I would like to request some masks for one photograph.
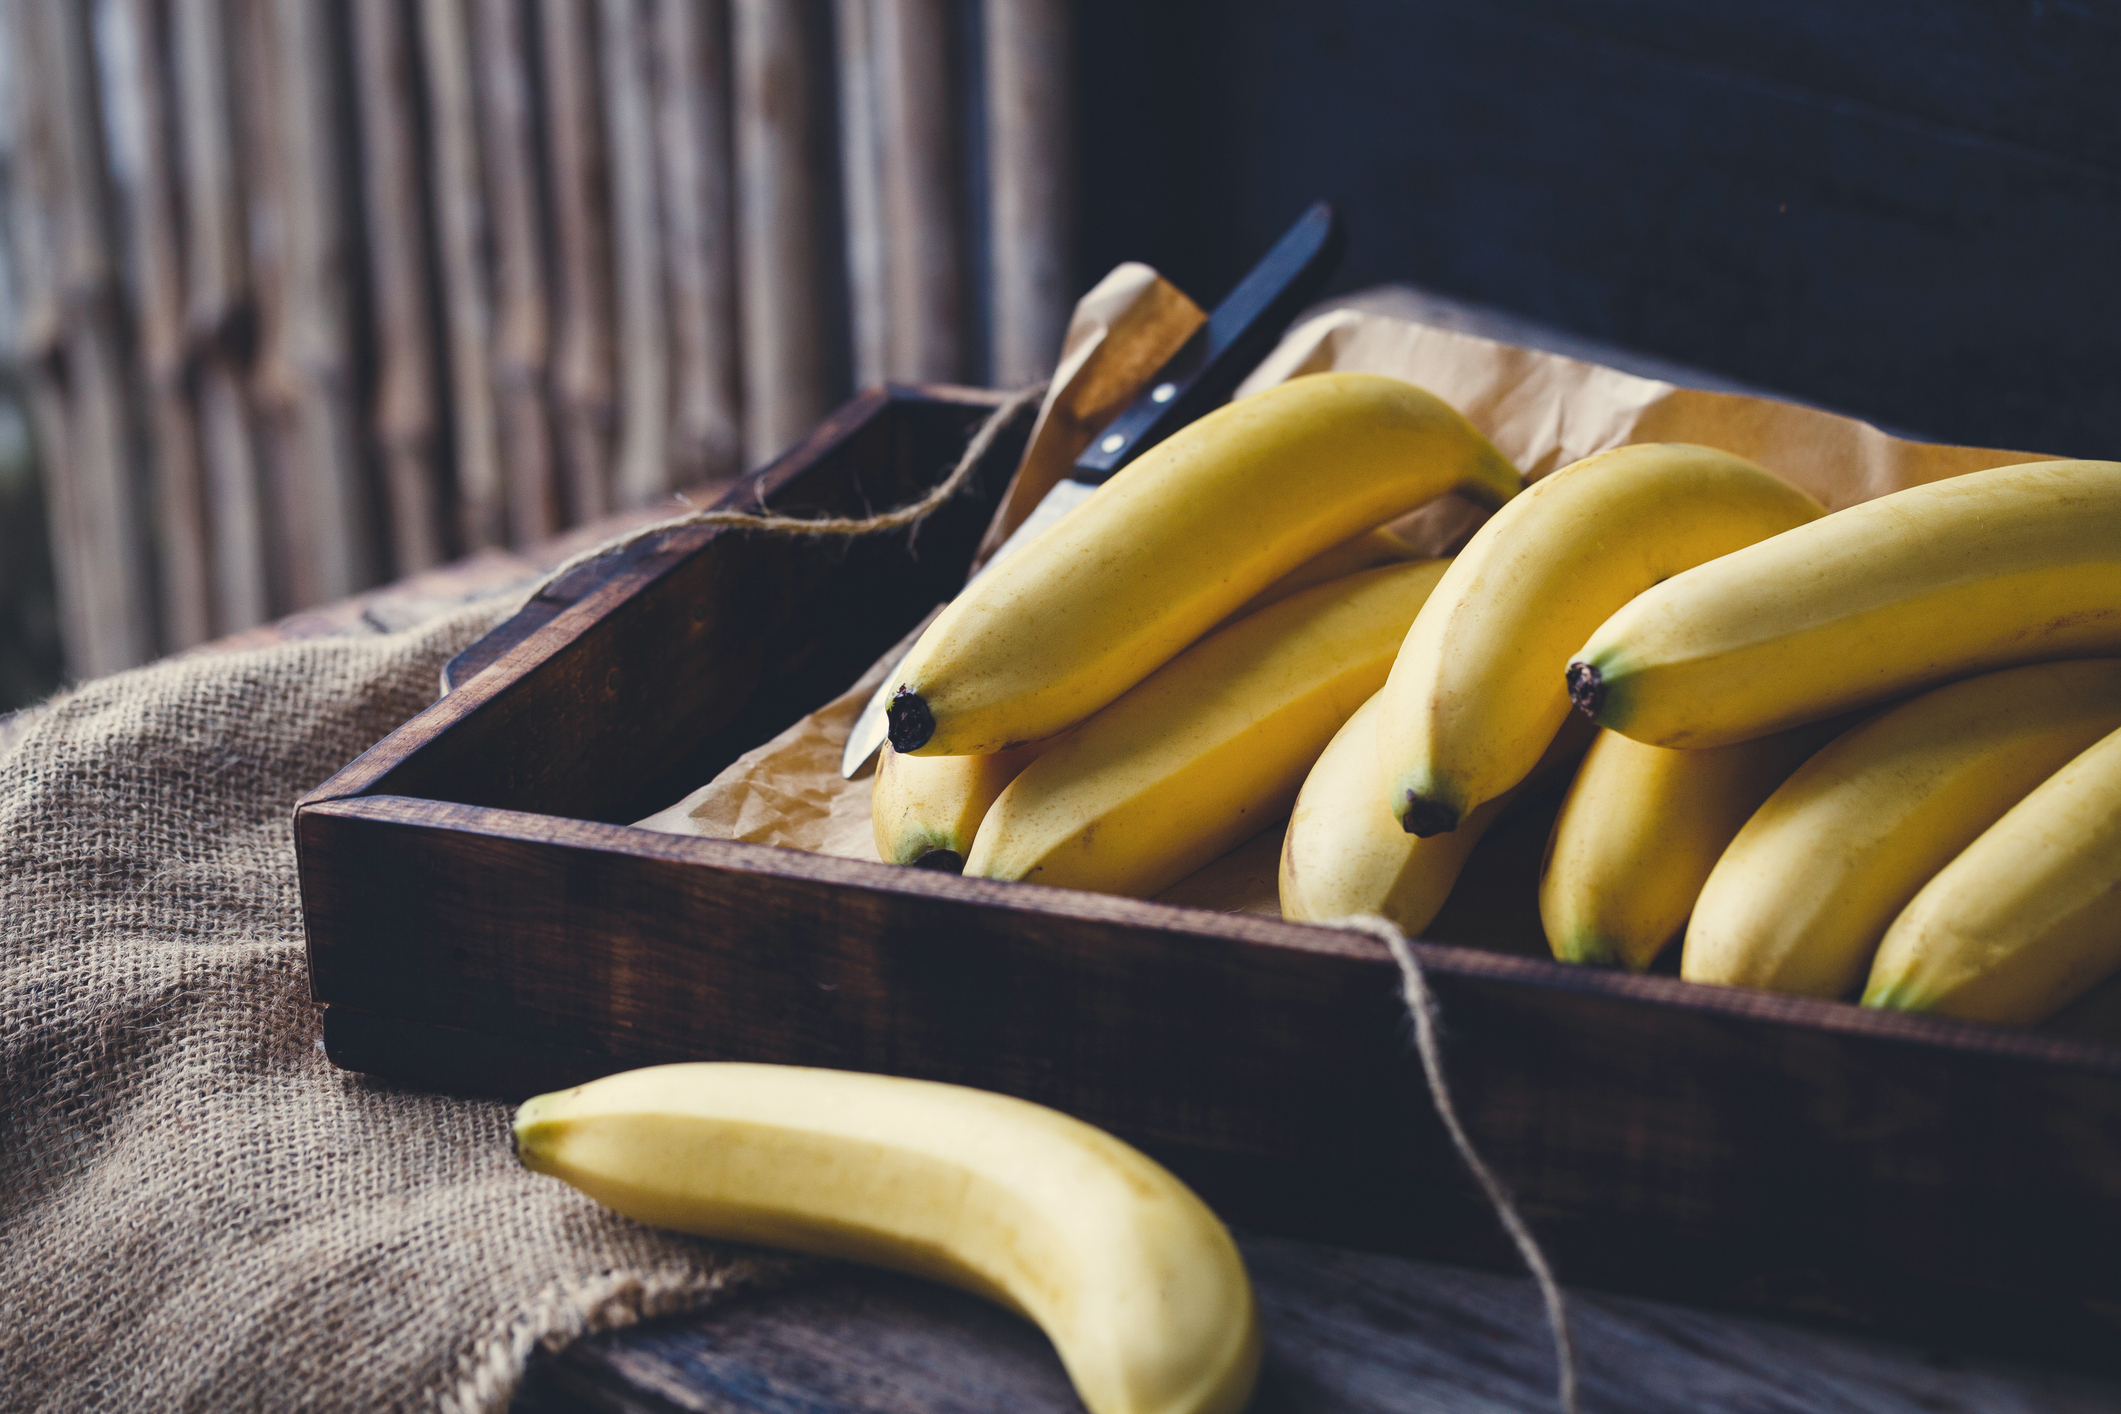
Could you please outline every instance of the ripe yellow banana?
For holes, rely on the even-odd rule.
[[[1805,493],[1741,458],[1711,449],[1671,443],[1621,447],[1574,463],[1528,488],[1476,532],[1410,631],[1392,670],[1378,733],[1382,785],[1403,828],[1420,836],[1453,830],[1477,807],[1518,783],[1537,762],[1571,708],[1564,673],[1569,654],[1597,624],[1657,581],[1820,516],[1824,510]]]
[[[1052,742],[1048,740],[993,753],[964,756],[903,755],[886,743],[880,750],[872,791],[872,821],[879,857],[886,862],[960,873],[981,820],[1001,791]],[[1223,621],[1225,625],[1298,592],[1363,570],[1422,558],[1414,545],[1382,525],[1359,534],[1312,557],[1263,590]]]
[[[902,752],[937,755],[986,753],[1052,736],[1119,697],[1274,581],[1329,547],[1455,489],[1493,505],[1516,493],[1516,470],[1457,411],[1413,385],[1375,374],[1338,372],[1305,376],[1226,406],[1191,424],[1129,465],[1052,528],[977,579],[935,620],[900,667],[888,715],[891,743]]]
[[[1869,1006],[1938,1012],[1968,1019],[2029,1025],[2045,1020],[2121,968],[2121,930],[2114,903],[2121,890],[2121,731],[2094,743],[2031,792],[1939,872],[1892,923],[1875,958],[1862,1002]]]
[[[1376,725],[1384,700],[1380,693],[1367,700],[1333,738],[1304,781],[1284,836],[1279,873],[1279,893],[1283,917],[1293,921],[1325,921],[1359,915],[1384,916],[1410,935],[1418,935],[1440,912],[1468,858],[1487,829],[1533,788],[1575,765],[1592,733],[1566,719],[1546,757],[1523,785],[1475,809],[1458,830],[1425,838],[1409,834],[1394,820],[1378,785]]]
[[[1002,790],[1048,746],[1042,742],[1002,752],[973,756],[902,756],[887,744],[881,748],[872,789],[872,824],[879,856],[885,862],[960,873],[982,819]]]
[[[711,1237],[785,1247],[900,1269],[959,1286],[1013,1308],[1045,1329],[1091,1414],[1235,1414],[1250,1397],[1262,1346],[1250,1284],[1229,1233],[1191,1191],[1139,1152],[1087,1124],[1028,1102],[957,1086],[867,1074],[777,1066],[701,1063],[632,1071],[528,1101],[516,1112],[515,1135],[521,1161],[644,1223]]]
[[[1966,474],[1877,498],[1676,576],[1627,604],[1596,629],[1568,667],[1572,697],[1601,725],[1658,746],[1699,747],[1730,743],[1891,699],[1933,684],[2015,664],[2121,652],[2121,462],[2036,462]]]
[[[1192,647],[1056,744],[1016,778],[986,814],[966,863],[965,874],[1150,897],[1279,819],[1289,809],[1308,770],[1342,723],[1382,684],[1398,642],[1449,562],[1431,560],[1367,571],[1301,592],[1222,629]]]
[[[1582,763],[1555,822],[1541,874],[1539,902],[1543,928],[1557,960],[1644,970],[1681,933],[1709,874],[1733,838],[1769,795],[1848,722],[1837,720],[1726,747],[1687,751],[1647,746],[1614,732],[1600,731]]]
[[[1842,997],[1862,982],[1889,924],[1932,877],[2038,784],[2099,738],[2121,726],[2121,659],[2037,663],[1940,687],[1864,721],[1819,751],[1774,792],[1735,837],[1704,885],[1687,928],[1680,971],[1690,980],[1830,997]]]
[[[1265,588],[1231,614],[1225,622],[1233,621],[1300,591],[1368,569],[1425,558],[1414,544],[1383,525],[1362,532],[1317,554]]]

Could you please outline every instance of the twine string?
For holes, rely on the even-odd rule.
[[[729,509],[697,508],[622,533],[568,557],[527,592],[526,603],[581,565],[622,551],[643,540],[675,530],[697,526],[733,526],[768,534],[848,538],[916,525],[954,498],[964,487],[1002,434],[1026,406],[1035,406],[1043,399],[1048,384],[1041,381],[1012,392],[982,423],[947,476],[916,501],[867,517],[802,517]]]
[[[1578,1398],[1575,1359],[1563,1295],[1544,1253],[1505,1186],[1480,1157],[1459,1118],[1446,1078],[1438,1036],[1438,1009],[1422,969],[1404,933],[1387,919],[1375,916],[1357,916],[1341,920],[1339,925],[1377,938],[1388,947],[1401,972],[1403,999],[1414,1024],[1415,1042],[1432,1102],[1460,1158],[1476,1179],[1537,1284],[1552,1335],[1557,1363],[1557,1398],[1565,1414],[1578,1414]]]

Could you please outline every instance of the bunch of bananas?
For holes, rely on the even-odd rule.
[[[2047,461],[1957,476],[1834,512],[1744,458],[1701,446],[1636,444],[1585,458],[1524,489],[1510,464],[1457,412],[1412,385],[1373,374],[1302,377],[1207,416],[1143,457],[939,615],[902,667],[872,814],[882,858],[983,876],[1143,896],[1155,894],[1286,815],[1279,897],[1289,919],[1381,914],[1412,932],[1431,923],[1484,830],[1527,800],[1568,784],[1541,873],[1539,911],[1555,957],[1643,969],[1683,935],[1682,976],[2003,1021],[2040,1021],[2121,966],[2121,932],[2100,911],[2121,871],[2121,463]],[[1498,508],[1454,560],[1417,560],[1375,526],[1453,490]]]

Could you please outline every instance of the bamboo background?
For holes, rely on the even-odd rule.
[[[1044,372],[1060,342],[1071,293],[1070,24],[1062,0],[0,0],[0,553],[22,640],[53,619],[69,678],[100,675],[483,549],[530,543],[613,509],[645,505],[769,460],[855,387],[886,379],[1019,384]],[[38,481],[55,595],[36,604]]]

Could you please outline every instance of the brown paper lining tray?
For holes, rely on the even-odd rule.
[[[996,444],[975,484],[919,529],[835,544],[694,526],[581,567],[454,665],[455,689],[300,802],[296,830],[313,991],[335,1064],[416,1086],[518,1096],[638,1064],[710,1057],[858,1068],[983,1086],[1058,1107],[1142,1144],[1200,1189],[1233,1223],[1345,1244],[1508,1267],[1511,1253],[1429,1109],[1388,955],[1374,940],[1332,929],[927,872],[628,827],[842,689],[957,585],[1025,441],[1028,415]],[[1606,972],[1454,945],[1419,946],[1443,1012],[1450,1077],[1473,1139],[1516,1190],[1566,1282],[1811,1316],[1945,1339],[2111,1361],[2121,1333],[2121,1047]],[[968,390],[891,388],[859,398],[731,498],[794,514],[857,514],[912,499],[946,469],[997,399]]]

